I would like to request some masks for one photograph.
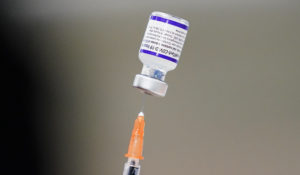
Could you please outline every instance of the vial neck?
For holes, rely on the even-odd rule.
[[[163,81],[165,80],[165,77],[167,72],[163,70],[156,68],[145,65],[144,64],[141,74],[144,75],[145,75],[149,77],[157,79]]]

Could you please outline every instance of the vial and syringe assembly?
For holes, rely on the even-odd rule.
[[[128,161],[125,163],[124,168],[123,175],[139,175],[140,169],[139,160],[142,160],[143,158],[142,154],[143,150],[143,146],[144,128],[145,124],[144,117],[144,113],[142,112],[141,111],[138,115],[137,119],[135,121],[128,149],[128,153],[124,155],[126,156],[124,157],[128,157]]]
[[[168,85],[164,80],[167,72],[175,69],[179,60],[189,26],[189,22],[187,20],[171,15],[161,12],[153,12],[150,16],[149,20],[141,45],[139,52],[139,60],[143,63],[143,67],[141,73],[136,75],[133,84],[133,86],[139,89],[143,92],[147,94],[155,96],[164,97],[167,91]]]
[[[164,97],[167,91],[168,85],[164,80],[167,72],[175,69],[179,60],[189,26],[189,22],[187,20],[164,13],[160,12],[153,12],[150,16],[149,20],[139,52],[139,58],[143,65],[141,73],[136,75],[133,84],[133,86],[139,89],[146,94],[155,96]],[[128,153],[124,155],[129,159],[124,166],[123,175],[139,175],[140,171],[140,167],[139,161],[143,159],[142,154],[143,150],[144,128],[145,124],[144,117],[144,113],[141,111],[135,121],[128,149]]]

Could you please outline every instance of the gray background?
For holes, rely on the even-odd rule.
[[[201,1],[105,1],[77,1],[61,0],[43,2],[30,0],[17,2],[9,11],[11,18],[25,26],[38,56],[33,61],[37,70],[43,70],[49,86],[52,90],[51,101],[43,103],[38,111],[41,117],[37,119],[37,127],[42,131],[39,137],[44,149],[43,153],[48,161],[44,165],[44,174],[75,175],[84,175],[121,174],[133,123],[140,109],[143,95],[131,86],[135,74],[141,71],[142,65],[138,59],[138,50],[147,22],[149,14],[153,11],[163,11],[189,20],[190,28],[178,67],[167,75],[166,80],[170,87],[165,98],[146,97],[145,114],[146,122],[144,152],[141,175],[162,174],[180,175],[185,174],[224,175],[294,175],[300,173],[300,68],[300,7],[297,1]]]

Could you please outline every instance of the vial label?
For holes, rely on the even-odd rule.
[[[151,16],[146,29],[143,40],[141,45],[140,52],[152,55],[177,63],[179,59],[183,47],[187,32],[188,26],[175,21],[164,18],[157,16]]]

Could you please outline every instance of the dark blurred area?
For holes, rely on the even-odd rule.
[[[2,36],[1,46],[2,68],[4,78],[2,82],[4,88],[3,93],[4,97],[3,101],[4,105],[2,116],[3,120],[2,125],[2,133],[4,136],[2,140],[3,145],[1,157],[4,164],[2,164],[4,172],[9,172],[9,174],[18,174],[26,171],[29,174],[38,174],[38,170],[41,165],[41,161],[42,157],[39,153],[39,148],[37,140],[37,132],[35,124],[36,116],[35,111],[34,111],[37,106],[35,99],[42,93],[41,87],[43,82],[36,77],[33,73],[32,66],[28,60],[29,58],[33,56],[27,44],[26,37],[14,28],[14,24],[6,24],[5,28],[1,30],[7,35]],[[14,38],[10,36],[14,34]]]
[[[2,135],[1,144],[1,174],[28,174],[37,175],[42,173],[41,169],[46,163],[42,143],[38,138],[42,135],[46,135],[43,130],[37,128],[38,109],[43,108],[46,103],[51,104],[50,90],[47,86],[47,77],[44,71],[37,67],[33,60],[38,57],[35,49],[32,44],[32,36],[24,24],[11,18],[5,8],[7,4],[1,2],[1,9],[1,60],[3,61],[1,65],[2,78],[2,93],[4,98],[2,98],[2,114],[1,131]]]
[[[299,174],[300,154],[300,80],[300,32],[300,1],[263,0],[245,1],[232,0],[228,1],[192,0],[154,1],[127,0],[123,1],[95,0],[55,0],[51,1],[31,0],[0,1],[1,44],[0,50],[2,77],[2,84],[1,143],[1,175],[29,174],[34,175],[84,175],[121,174],[134,119],[139,111],[142,95],[131,86],[134,75],[141,71],[142,65],[138,59],[138,49],[147,23],[148,15],[153,11],[161,11],[179,16],[189,20],[191,26],[178,68],[166,75],[169,88],[166,98],[161,99],[146,97],[145,115],[146,123],[144,157],[141,173],[145,175],[158,174],[253,175],[266,175]]]

